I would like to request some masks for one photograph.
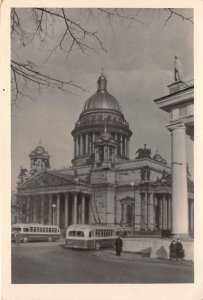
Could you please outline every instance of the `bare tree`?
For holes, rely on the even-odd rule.
[[[15,55],[16,47],[25,47],[31,44],[35,45],[39,50],[50,45],[47,56],[47,60],[58,50],[64,51],[66,55],[66,61],[72,52],[78,50],[84,54],[87,52],[107,51],[100,37],[99,32],[90,30],[87,23],[92,22],[96,22],[101,19],[113,28],[115,20],[119,20],[129,27],[135,23],[144,24],[141,17],[142,9],[114,9],[110,8],[85,9],[45,8],[30,8],[20,9],[12,8],[11,13],[11,27],[12,49],[11,72],[12,70],[12,105],[16,105],[20,98],[25,97],[31,98],[29,90],[30,86],[37,87],[40,93],[42,87],[56,88],[64,92],[70,92],[74,93],[74,89],[78,89],[85,90],[80,86],[71,80],[67,81],[58,78],[54,78],[40,71],[40,67],[30,61],[23,61],[22,57],[19,58]],[[172,17],[177,17],[189,22],[193,23],[192,17],[185,15],[180,9],[167,8],[160,10],[156,10],[159,14],[162,13],[165,26],[170,21]]]

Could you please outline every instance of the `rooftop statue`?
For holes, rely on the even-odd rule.
[[[174,75],[175,81],[181,81],[182,79],[182,64],[180,60],[179,60],[177,56],[175,56],[174,67]]]
[[[146,144],[144,144],[144,148],[139,148],[136,152],[135,154],[139,153],[138,154],[136,158],[150,158],[151,156],[151,149],[147,149],[146,146]]]

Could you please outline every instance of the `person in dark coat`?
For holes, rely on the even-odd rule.
[[[176,246],[176,251],[177,259],[176,257],[177,260],[184,259],[184,251],[182,243],[181,243],[180,239],[177,239]]]
[[[176,254],[177,256],[176,251],[176,242],[177,241],[173,240],[170,245],[169,248],[170,252],[169,253],[169,259],[172,261],[176,259]]]
[[[122,251],[123,243],[122,239],[120,237],[119,235],[115,242],[116,250],[116,256],[120,256]]]

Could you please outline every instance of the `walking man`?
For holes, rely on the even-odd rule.
[[[119,235],[115,242],[116,250],[116,256],[121,256],[122,248],[123,246],[123,242],[121,238],[120,237]]]

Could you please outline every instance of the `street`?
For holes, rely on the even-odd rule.
[[[116,257],[112,251],[103,256],[104,250],[98,252],[86,250],[68,249],[63,247],[64,243],[60,242],[42,242],[38,243],[26,243],[19,246],[12,244],[12,284],[29,284],[33,283],[40,284],[56,283],[60,284],[71,283],[192,283],[194,276],[193,264],[186,262],[173,262],[148,259],[136,260],[124,259],[125,253],[120,257]]]

